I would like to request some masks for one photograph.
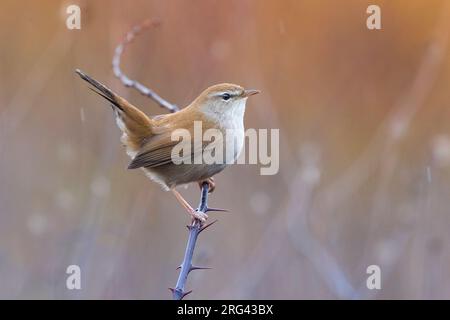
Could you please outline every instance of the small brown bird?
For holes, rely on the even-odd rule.
[[[190,105],[175,113],[161,115],[151,118],[147,116],[140,110],[99,82],[77,69],[76,73],[96,89],[91,89],[110,102],[115,113],[117,125],[123,133],[121,140],[132,160],[128,167],[130,169],[142,168],[149,178],[157,182],[166,190],[171,190],[177,199],[193,218],[205,221],[208,215],[195,211],[174,187],[193,182],[203,183],[208,182],[211,192],[215,187],[212,177],[221,171],[238,157],[244,142],[244,126],[243,121],[247,97],[261,92],[257,90],[245,90],[239,85],[225,83],[212,86],[203,91]],[[175,164],[172,153],[174,147],[181,142],[173,139],[172,134],[178,129],[186,129],[194,137],[194,123],[200,123],[203,133],[209,129],[216,129],[222,134],[223,139],[217,138],[213,141],[203,141],[199,144],[195,144],[193,139],[184,143],[191,154],[181,156],[185,160],[193,160]],[[222,143],[223,149],[229,150],[232,158],[218,163],[209,163],[194,161],[201,158],[206,149],[210,150]]]

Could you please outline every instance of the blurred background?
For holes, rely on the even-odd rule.
[[[217,188],[210,198],[210,205],[229,209],[231,214],[210,214],[220,221],[200,236],[194,259],[195,264],[210,266],[212,270],[192,272],[186,288],[194,290],[188,299],[332,299],[355,298],[363,299],[450,298],[450,197],[450,57],[449,52],[450,0],[366,0],[242,1],[2,1],[0,23],[0,298],[77,299],[168,299],[185,249],[187,216],[172,195],[150,181],[138,170],[125,170],[129,161],[119,141],[120,134],[107,103],[92,93],[74,73],[75,68],[82,69],[152,115],[166,112],[147,98],[121,84],[112,73],[111,62],[114,49],[129,29],[147,18],[159,17],[163,26],[144,32],[128,47],[121,61],[124,72],[178,105],[185,106],[207,86],[221,82],[232,82],[264,91],[247,103],[246,128],[280,128],[280,172],[273,176],[260,176],[260,165],[236,165],[216,176]],[[73,263],[81,267],[82,290],[66,290],[66,268]],[[81,7],[81,30],[66,29],[66,7],[74,3]],[[382,30],[367,30],[367,8],[371,3],[381,6]],[[367,266],[376,264],[381,268],[382,290],[367,290]],[[181,192],[195,206],[200,192],[196,184]]]

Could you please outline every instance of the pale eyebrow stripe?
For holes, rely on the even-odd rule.
[[[228,94],[233,97],[241,95],[240,94],[240,92],[234,92],[225,91],[217,93],[213,96],[220,96],[226,93],[227,94]]]

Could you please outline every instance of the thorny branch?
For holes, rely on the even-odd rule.
[[[192,225],[187,226],[189,233],[188,241],[187,243],[183,260],[181,264],[178,268],[180,270],[177,282],[175,288],[170,288],[174,300],[180,300],[187,295],[193,291],[185,291],[185,287],[188,275],[192,270],[211,269],[207,267],[201,267],[192,265],[192,260],[196,242],[199,234],[208,227],[218,221],[216,220],[207,224],[203,224],[200,220],[196,219],[190,224]],[[212,210],[208,209],[207,201],[208,197],[209,186],[206,182],[202,186],[200,203],[197,211],[205,213]]]
[[[127,87],[131,87],[135,89],[145,96],[146,96],[155,101],[159,105],[164,108],[173,113],[173,112],[179,111],[179,107],[171,103],[164,99],[155,92],[149,88],[140,83],[135,80],[132,80],[128,77],[122,72],[120,67],[121,57],[127,45],[132,42],[137,35],[144,30],[150,27],[156,27],[160,25],[160,21],[156,20],[151,20],[149,19],[138,25],[132,28],[126,35],[122,41],[116,48],[113,58],[112,64],[114,73],[116,77],[120,79],[123,84]]]
[[[148,97],[164,108],[173,113],[179,110],[178,106],[168,102],[152,90],[138,82],[129,78],[121,72],[120,65],[121,57],[127,45],[142,31],[152,26],[157,27],[160,23],[158,20],[147,20],[136,26],[128,32],[120,44],[116,47],[112,63],[114,73],[126,87],[131,87],[137,90],[142,94]],[[207,225],[196,219],[188,226],[189,234],[188,240],[182,264],[178,268],[180,272],[175,288],[170,288],[174,300],[180,300],[192,291],[185,291],[186,282],[189,274],[192,270],[210,269],[206,267],[199,267],[192,264],[193,255],[197,239],[199,234],[208,227],[218,221],[216,219]],[[201,197],[198,211],[205,213],[209,211],[224,211],[226,210],[208,208],[208,196],[209,186],[206,182],[202,184],[201,193]]]

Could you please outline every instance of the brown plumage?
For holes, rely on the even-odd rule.
[[[116,121],[123,134],[121,140],[132,160],[128,167],[130,169],[142,168],[151,179],[159,183],[167,190],[172,190],[179,200],[195,218],[206,219],[205,215],[200,216],[194,211],[174,188],[178,185],[194,182],[200,182],[207,181],[214,188],[211,177],[224,169],[230,163],[194,164],[193,159],[202,156],[204,152],[221,144],[225,147],[232,148],[234,160],[238,156],[243,144],[244,132],[243,120],[246,97],[259,92],[255,90],[245,90],[240,86],[232,84],[220,84],[208,88],[189,105],[180,111],[170,114],[165,114],[150,118],[137,108],[104,85],[80,71],[76,70],[80,77],[92,85],[95,92],[110,102],[116,115]],[[176,129],[186,129],[194,137],[194,121],[200,124],[203,132],[209,129],[217,129],[222,133],[224,138],[206,142],[202,141],[196,149],[192,140],[181,142],[172,139],[172,135]],[[180,143],[190,144],[191,150],[191,155],[183,155],[183,159],[192,159],[191,163],[174,164],[172,157],[172,149]],[[237,139],[237,146],[233,145],[230,139]],[[231,138],[225,134],[228,129],[232,134]]]

